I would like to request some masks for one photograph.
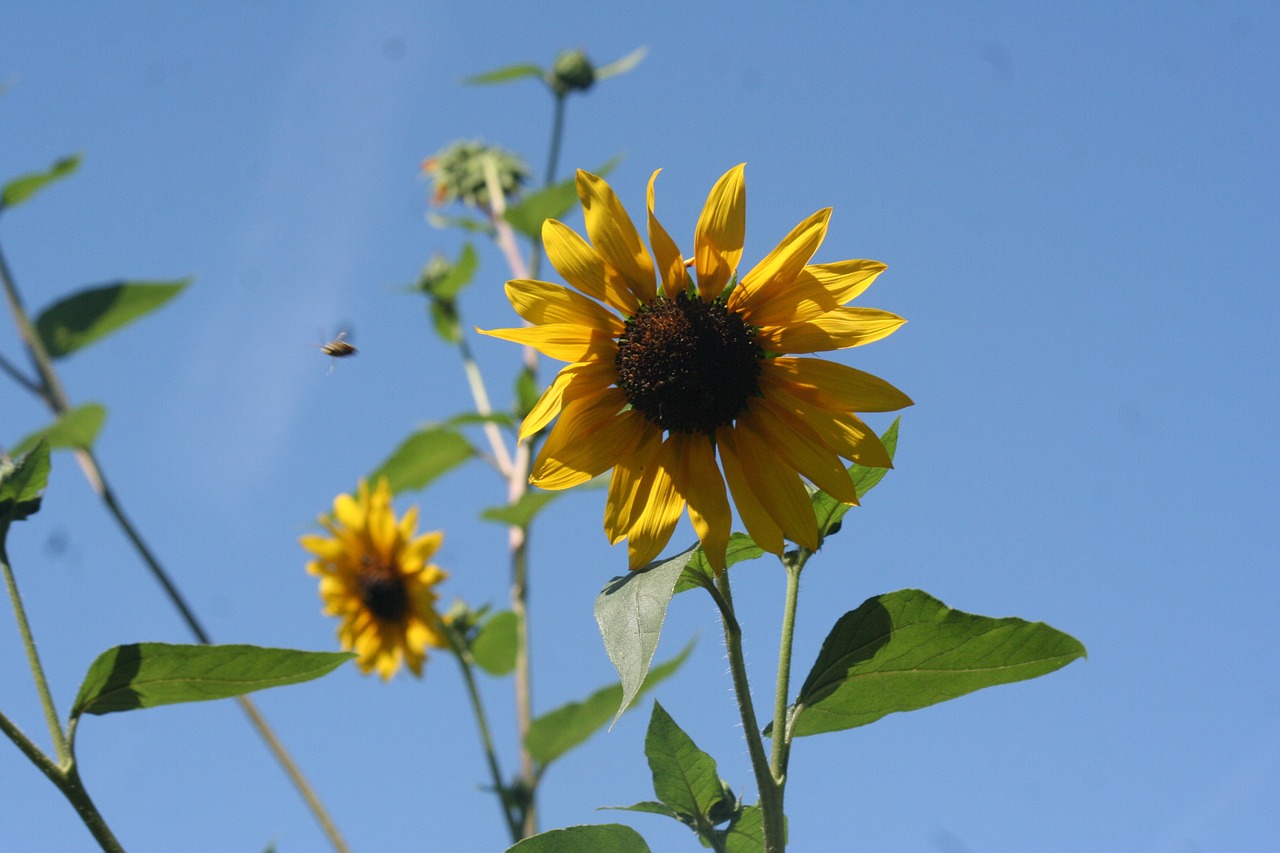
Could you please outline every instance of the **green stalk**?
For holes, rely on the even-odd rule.
[[[781,558],[788,578],[779,649],[779,658],[772,727],[770,769],[778,786],[780,799],[784,793],[790,744],[790,721],[788,717],[788,699],[793,640],[797,608],[800,574],[811,553],[803,549]]]

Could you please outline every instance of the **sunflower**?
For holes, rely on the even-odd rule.
[[[572,288],[524,278],[506,282],[506,293],[518,314],[532,326],[485,332],[568,362],[521,424],[521,441],[559,417],[533,464],[530,482],[544,489],[567,489],[613,468],[603,526],[613,545],[627,538],[630,568],[639,568],[661,553],[685,508],[713,568],[722,572],[731,524],[730,494],[749,535],[765,550],[781,554],[786,539],[813,551],[819,546],[818,522],[802,477],[843,503],[857,504],[857,494],[841,458],[872,467],[891,467],[890,458],[877,436],[854,412],[889,412],[912,404],[905,394],[875,376],[838,363],[799,355],[863,345],[888,336],[906,321],[891,312],[844,305],[865,290],[886,267],[868,259],[809,265],[827,230],[831,208],[820,210],[800,223],[746,275],[738,278],[745,228],[744,164],[737,166],[715,183],[696,226],[693,258],[688,262],[654,215],[654,171],[647,190],[649,252],[613,190],[598,176],[578,170],[576,182],[589,242],[555,219],[544,222],[542,237],[549,260]]]
[[[448,643],[434,606],[438,597],[434,587],[448,575],[429,561],[444,539],[441,531],[417,535],[418,508],[412,506],[398,523],[391,505],[391,491],[385,476],[371,493],[366,482],[360,481],[357,496],[342,494],[335,499],[332,516],[322,515],[319,522],[332,536],[304,535],[299,544],[318,558],[307,564],[307,571],[320,577],[320,593],[325,605],[325,614],[343,619],[337,631],[343,650],[355,650],[359,667],[366,674],[375,668],[384,680],[390,679],[403,663],[420,678],[427,646],[446,647]]]

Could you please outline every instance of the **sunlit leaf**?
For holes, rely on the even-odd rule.
[[[626,73],[636,67],[646,56],[649,50],[647,46],[641,46],[625,56],[620,58],[597,69],[594,77],[598,81]]]
[[[114,647],[100,655],[90,667],[72,709],[73,718],[85,713],[98,715],[175,703],[219,699],[243,695],[260,689],[304,682],[323,676],[355,656],[345,652],[312,652],[245,645],[176,645],[160,643],[140,643]]]
[[[421,489],[448,471],[476,455],[476,451],[467,439],[455,430],[444,426],[433,426],[410,435],[377,469],[370,473],[368,480],[371,484],[386,476],[393,495],[407,490]]]
[[[652,853],[639,833],[627,826],[618,824],[599,825],[582,825],[552,830],[527,838],[508,848],[506,853]]]
[[[511,526],[526,528],[540,511],[563,493],[558,491],[530,490],[522,494],[515,504],[488,508],[481,512],[481,518]]]
[[[0,529],[5,529],[11,521],[24,520],[39,510],[50,470],[50,449],[47,441],[39,441],[33,449],[15,462],[6,455],[0,454]]]
[[[655,701],[645,741],[645,752],[652,774],[655,793],[659,800],[678,814],[683,822],[700,829],[706,829],[715,824],[709,816],[724,798],[724,790],[721,784],[714,759],[698,748],[692,739],[684,732],[659,703]]]
[[[48,441],[51,449],[87,449],[91,447],[105,420],[106,410],[101,404],[89,403],[68,411],[52,424],[25,437],[15,445],[12,452],[18,454],[26,452],[35,446],[42,438]]]
[[[37,319],[36,328],[45,347],[53,358],[64,357],[100,339],[165,304],[190,284],[191,279],[162,282],[140,282],[122,281],[83,290],[54,304],[43,311]]]
[[[16,206],[28,200],[48,185],[73,173],[80,165],[81,155],[77,154],[56,161],[49,170],[24,175],[10,181],[0,191],[0,211]]]
[[[540,240],[543,222],[547,219],[561,219],[579,204],[575,178],[569,178],[523,197],[520,202],[508,208],[503,216],[514,229],[535,241]],[[595,174],[602,177],[607,176],[621,161],[621,156],[615,156],[596,170]]]
[[[691,548],[671,558],[655,561],[644,568],[611,580],[597,596],[594,609],[597,623],[602,635],[608,656],[619,674],[623,691],[622,701],[614,720],[622,714],[638,694],[657,646],[667,609],[678,578],[694,555],[695,549]]]
[[[757,806],[744,806],[736,816],[724,834],[725,853],[758,853],[765,849],[765,841],[763,811]]]
[[[515,667],[518,644],[517,632],[518,622],[516,615],[509,611],[502,611],[493,615],[482,625],[471,646],[472,657],[479,666],[492,675],[503,676],[511,672]]]
[[[582,702],[572,702],[534,720],[526,737],[525,744],[536,762],[544,766],[584,741],[613,718],[623,697],[622,685],[614,684],[597,691]],[[686,661],[693,648],[692,642],[675,657],[651,669],[648,673],[637,695],[643,694],[671,675]]]
[[[841,526],[844,515],[853,508],[818,490],[811,499],[816,513],[820,536],[825,537],[837,533]],[[889,469],[868,467],[856,464],[848,468],[860,500],[883,479]],[[895,456],[899,428],[900,418],[896,418],[887,430],[881,435],[881,440],[891,460]]]
[[[799,736],[863,726],[891,713],[918,709],[987,687],[1038,677],[1085,656],[1085,648],[1078,640],[1041,622],[979,616],[952,609],[920,590],[904,590],[867,599],[861,606],[841,617],[825,640],[820,653],[799,694],[793,713],[793,734]]]
[[[464,79],[464,83],[472,85],[481,85],[496,84],[530,78],[542,78],[544,71],[537,65],[525,63],[523,64],[515,64],[491,71],[473,75]]]

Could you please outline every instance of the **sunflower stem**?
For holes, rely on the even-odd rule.
[[[713,596],[721,612],[732,679],[751,762],[759,793],[759,804],[763,814],[766,853],[782,853],[785,849],[785,823],[782,805],[782,790],[770,770],[769,758],[765,751],[751,696],[743,652],[741,628],[734,614],[728,571],[716,577],[716,588],[719,594]]]
[[[790,725],[787,702],[800,577],[801,572],[811,552],[801,550],[781,557],[787,576],[787,586],[779,648],[779,658],[772,727],[770,769],[779,789],[779,800],[784,796],[790,743]]]

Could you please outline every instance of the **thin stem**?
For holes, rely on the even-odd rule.
[[[18,384],[26,389],[30,392],[38,396],[42,393],[42,389],[37,383],[30,379],[16,366],[0,355],[0,369]]]
[[[91,799],[80,778],[78,769],[74,763],[69,768],[62,782],[56,784],[72,804],[78,814],[102,849],[108,853],[124,853],[124,849],[114,835]]]
[[[59,764],[63,766],[69,765],[72,757],[66,736],[61,726],[59,718],[38,653],[3,540],[8,523],[0,526],[0,565],[27,657]]]
[[[772,775],[752,702],[743,652],[741,629],[733,613],[732,599],[727,570],[715,579],[719,596],[712,595],[721,610],[730,669],[750,758],[760,797],[760,807],[763,813],[766,853],[782,853],[785,849],[785,825],[782,804],[781,789]]]
[[[484,417],[492,414],[492,406],[479,368],[466,337],[461,335],[457,344],[462,358],[464,372],[478,413]],[[496,424],[492,422],[486,422],[483,428],[490,445],[498,471],[505,478],[510,478],[512,469],[511,456]]]
[[[551,137],[547,161],[543,178],[543,187],[550,187],[555,180],[563,137],[566,93],[554,93],[554,104]],[[532,246],[528,265],[529,277],[536,279],[539,275],[542,257],[542,246],[540,241],[534,240]]]
[[[797,607],[800,575],[806,558],[797,554],[793,560],[790,556],[781,558],[788,578],[779,650],[779,658],[772,727],[770,769],[779,789],[780,800],[784,793],[790,742],[790,730],[788,716],[788,698],[793,639]]]

